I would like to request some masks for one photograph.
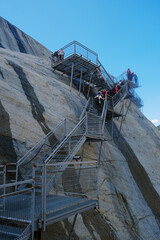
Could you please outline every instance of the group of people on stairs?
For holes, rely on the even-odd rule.
[[[108,91],[105,89],[102,90],[96,94],[94,98],[98,114],[101,114],[102,111],[105,98],[107,96],[113,97],[114,95],[118,93],[118,91],[122,88],[125,83],[125,80],[123,81],[120,80],[117,84],[114,84],[112,88]]]

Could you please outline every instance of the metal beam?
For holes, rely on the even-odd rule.
[[[73,79],[73,74],[74,66],[74,62],[72,62],[71,75],[70,90],[71,91]]]
[[[72,233],[74,229],[75,223],[78,215],[77,213],[74,217],[72,225],[68,238],[68,240],[71,240]]]
[[[81,89],[82,77],[83,72],[81,68],[81,71],[80,81],[79,88],[79,94],[80,96]]]

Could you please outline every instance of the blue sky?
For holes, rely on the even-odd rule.
[[[100,60],[108,72],[115,76],[121,75],[128,67],[138,75],[141,87],[136,91],[144,102],[143,112],[150,121],[155,120],[155,124],[160,125],[160,77],[158,72],[160,69],[160,0],[44,0],[30,0],[26,1],[22,0],[0,0],[0,16],[4,18],[13,24],[38,41],[52,51],[56,50],[70,42],[76,40],[85,45],[89,48],[98,53]]]

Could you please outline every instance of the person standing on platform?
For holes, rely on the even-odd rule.
[[[59,60],[63,60],[64,58],[65,53],[64,52],[62,48],[58,51]]]

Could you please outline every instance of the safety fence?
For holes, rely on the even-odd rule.
[[[0,196],[0,207],[1,205],[0,212],[0,239],[8,239],[7,236],[12,236],[12,239],[29,239],[33,239],[32,237],[34,234],[34,229],[35,195],[35,183],[34,179],[29,179],[31,180],[21,181],[19,182],[0,185],[0,189],[3,189],[3,193]],[[15,191],[15,189],[19,187],[19,186],[23,185],[23,189],[19,191]],[[27,238],[26,237],[27,235],[29,237]]]
[[[97,64],[98,54],[86,47],[80,43],[76,41],[72,41],[72,42],[68,44],[62,48],[65,54],[64,57],[64,59],[74,54],[78,55],[95,64]]]
[[[24,180],[25,177],[23,176],[30,174],[31,174],[31,172],[33,164],[38,163],[42,163],[51,153],[56,146],[64,139],[67,134],[66,121],[66,119],[65,119],[62,121],[53,129],[43,138],[34,146],[21,158],[17,161],[16,168],[16,181],[21,180],[22,180],[22,175]]]
[[[88,161],[86,162],[72,162],[70,163],[66,162],[62,162],[51,164],[46,164],[43,166],[38,166],[39,169],[42,168],[43,176],[42,197],[43,201],[42,202],[42,216],[44,223],[44,227],[45,229],[46,222],[49,221],[60,211],[61,215],[63,215],[63,211],[69,206],[71,212],[76,204],[81,204],[85,202],[90,199],[94,199],[97,200],[98,198],[97,188],[98,184],[98,179],[97,170],[98,166],[96,161]],[[43,187],[48,185],[50,183],[50,191],[48,192],[46,187]],[[48,183],[48,175],[50,179],[50,176],[52,173],[52,178]],[[54,200],[54,206],[50,204]]]

